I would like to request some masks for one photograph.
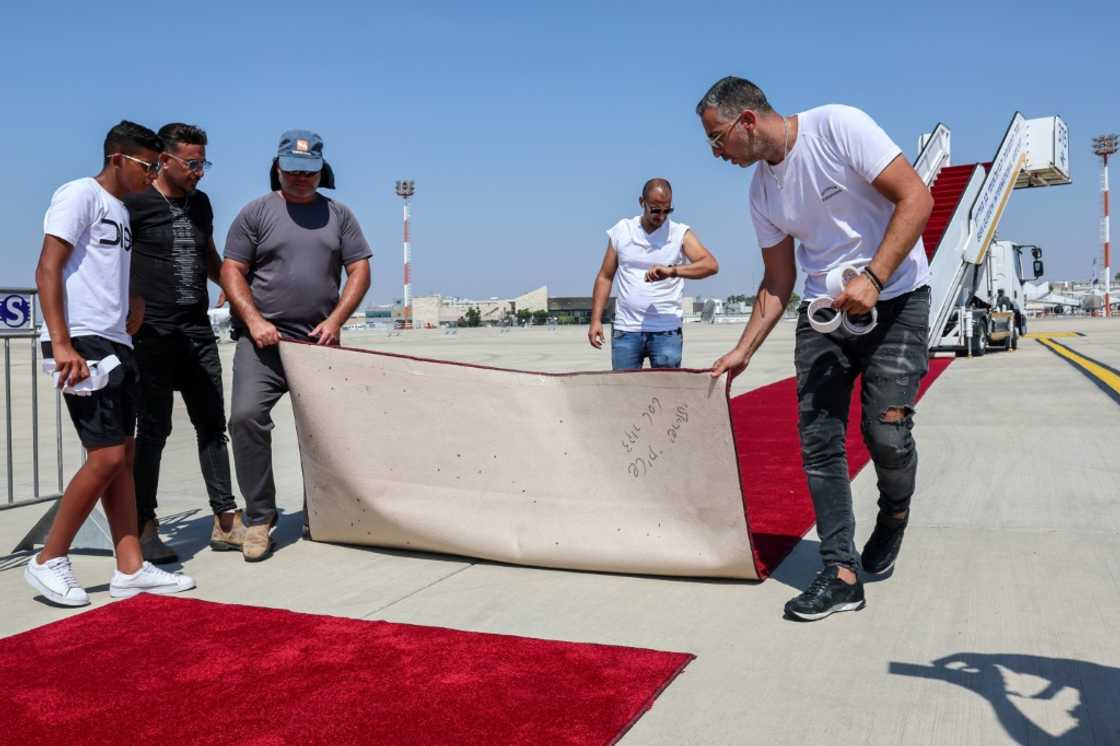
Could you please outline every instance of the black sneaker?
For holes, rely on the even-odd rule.
[[[880,513],[877,519],[876,526],[863,549],[861,557],[862,566],[865,572],[874,575],[882,575],[891,570],[897,559],[909,517],[900,520]]]
[[[812,621],[822,619],[836,612],[861,610],[865,605],[864,592],[862,582],[857,578],[855,583],[850,585],[838,578],[838,566],[832,565],[824,568],[803,593],[785,604],[785,612],[787,616],[804,621]]]

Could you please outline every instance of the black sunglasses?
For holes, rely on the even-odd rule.
[[[675,210],[672,207],[668,208],[658,208],[646,207],[652,215],[667,215],[671,214]]]

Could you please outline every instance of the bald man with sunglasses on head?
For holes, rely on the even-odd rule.
[[[609,239],[602,265],[594,283],[591,318],[588,334],[589,343],[598,350],[604,342],[602,319],[613,284],[617,281],[618,293],[611,340],[612,368],[616,370],[640,369],[647,357],[652,368],[680,368],[683,354],[683,279],[703,279],[718,273],[718,263],[687,225],[668,219],[672,211],[672,187],[666,179],[655,178],[645,182],[639,202],[643,211],[641,215],[619,221],[607,232]]]

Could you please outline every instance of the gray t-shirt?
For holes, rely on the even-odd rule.
[[[320,194],[313,202],[305,204],[288,203],[279,192],[272,192],[247,204],[236,217],[227,234],[224,257],[249,265],[247,278],[254,302],[261,315],[275,325],[282,335],[302,340],[335,309],[338,304],[342,269],[351,263],[371,257],[371,250],[352,211],[344,205]],[[233,331],[236,336],[247,333],[247,326],[233,313]]]

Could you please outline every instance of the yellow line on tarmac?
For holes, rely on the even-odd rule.
[[[1044,336],[1040,336],[1037,341],[1072,365],[1120,405],[1120,372],[1105,364],[1079,353],[1064,345]]]
[[[1058,331],[1060,332],[1040,333],[1042,332],[1028,333],[1023,335],[1023,338],[1028,339],[1061,338],[1085,336],[1082,333],[1070,331]]]

